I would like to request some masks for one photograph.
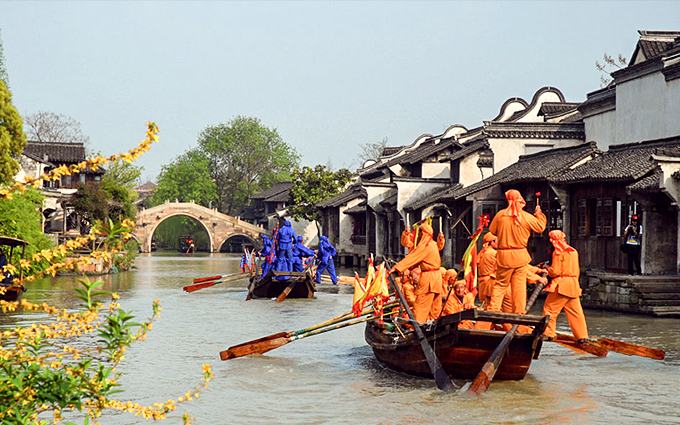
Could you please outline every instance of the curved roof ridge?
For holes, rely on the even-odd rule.
[[[544,94],[550,92],[555,93],[558,97],[562,103],[566,102],[565,98],[561,91],[555,87],[551,86],[544,86],[536,91],[533,96],[530,104],[524,109],[523,113],[519,114],[516,116],[513,115],[512,120],[515,122],[526,116],[535,109],[538,104],[540,97]]]
[[[528,104],[524,99],[517,97],[513,97],[508,99],[501,105],[501,106],[499,114],[494,118],[490,121],[500,121],[502,117],[506,115],[506,110],[511,104],[516,102],[522,104],[526,110],[526,108]],[[515,113],[511,114],[509,115],[511,116]]]

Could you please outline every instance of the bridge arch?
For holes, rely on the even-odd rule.
[[[168,218],[179,215],[186,216],[194,219],[202,225],[209,236],[210,252],[218,252],[223,244],[230,238],[234,236],[243,236],[253,240],[256,244],[259,240],[259,235],[265,231],[263,227],[251,224],[242,220],[196,204],[192,201],[188,203],[172,202],[166,201],[165,203],[148,209],[143,210],[137,213],[136,225],[132,235],[140,243],[142,252],[150,252],[152,237],[159,224]]]

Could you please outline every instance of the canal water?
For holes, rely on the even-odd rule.
[[[236,344],[278,332],[306,328],[351,310],[352,287],[320,284],[314,300],[288,299],[281,303],[271,300],[246,300],[246,279],[221,284],[188,294],[181,290],[195,278],[237,272],[240,258],[229,254],[196,254],[192,256],[161,252],[139,255],[134,271],[104,276],[105,289],[120,293],[122,307],[141,319],[150,316],[152,300],[159,299],[163,310],[146,341],[134,344],[126,353],[121,382],[126,390],[117,398],[137,401],[145,405],[175,399],[202,382],[201,364],[210,363],[216,376],[198,399],[182,405],[163,423],[180,424],[185,411],[200,424],[634,424],[680,424],[680,320],[618,314],[609,312],[586,311],[590,333],[663,349],[668,356],[662,361],[611,353],[605,358],[582,355],[552,343],[545,343],[539,359],[534,361],[524,381],[493,382],[486,394],[471,397],[464,392],[469,383],[457,381],[458,390],[446,394],[438,390],[432,380],[414,378],[385,369],[375,359],[363,336],[363,325],[357,325],[296,341],[265,354],[220,362],[219,352]],[[80,303],[74,296],[75,277],[58,277],[33,283],[24,297],[31,302],[48,302],[60,308],[72,308]],[[147,423],[144,419],[125,413],[107,413],[100,423],[117,425]],[[0,325],[4,327],[42,319],[38,314],[14,313],[3,316]],[[558,330],[569,331],[563,314],[558,321]],[[77,423],[83,423],[83,417],[71,417]]]

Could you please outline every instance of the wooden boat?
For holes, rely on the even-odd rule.
[[[458,323],[463,320],[478,320],[534,326],[533,334],[515,334],[495,376],[496,380],[520,380],[524,378],[529,369],[532,359],[538,358],[542,344],[541,336],[548,322],[548,317],[489,312],[476,309],[472,309],[455,314],[441,317],[436,325],[422,327],[428,341],[434,350],[447,374],[453,379],[473,380],[506,334],[504,331],[465,329],[458,329]],[[406,328],[403,324],[409,320],[397,319],[396,326],[400,327],[401,333],[395,327],[395,322],[387,321],[379,325],[377,320],[368,321],[365,331],[365,340],[372,348],[377,359],[389,368],[412,375],[432,378],[432,373],[415,332]]]
[[[250,280],[252,289],[251,292],[254,297],[261,298],[273,298],[277,297],[294,281],[296,282],[287,296],[287,298],[312,298],[316,289],[316,284],[310,272],[269,271],[265,276],[253,276]],[[278,280],[276,276],[287,276],[288,279]]]
[[[18,263],[19,276],[14,276],[3,273],[0,269],[0,287],[4,288],[5,292],[0,295],[0,300],[11,302],[19,301],[26,289],[22,283],[14,284],[14,278],[18,277],[21,282],[23,278],[22,269]],[[0,247],[9,264],[12,260],[15,247],[21,247],[22,249],[20,256],[21,260],[24,258],[25,248],[29,243],[26,241],[16,238],[0,236]],[[8,253],[5,247],[11,247]]]

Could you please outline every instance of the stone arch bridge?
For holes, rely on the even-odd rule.
[[[194,202],[184,203],[166,201],[165,203],[142,211],[137,213],[136,225],[132,235],[141,245],[142,252],[150,252],[152,237],[159,224],[169,217],[180,215],[192,218],[202,224],[208,234],[211,252],[218,252],[223,244],[233,236],[243,236],[251,239],[256,246],[261,244],[259,235],[265,231],[263,227],[254,225],[234,217],[223,214],[216,210],[212,210],[196,204]]]

